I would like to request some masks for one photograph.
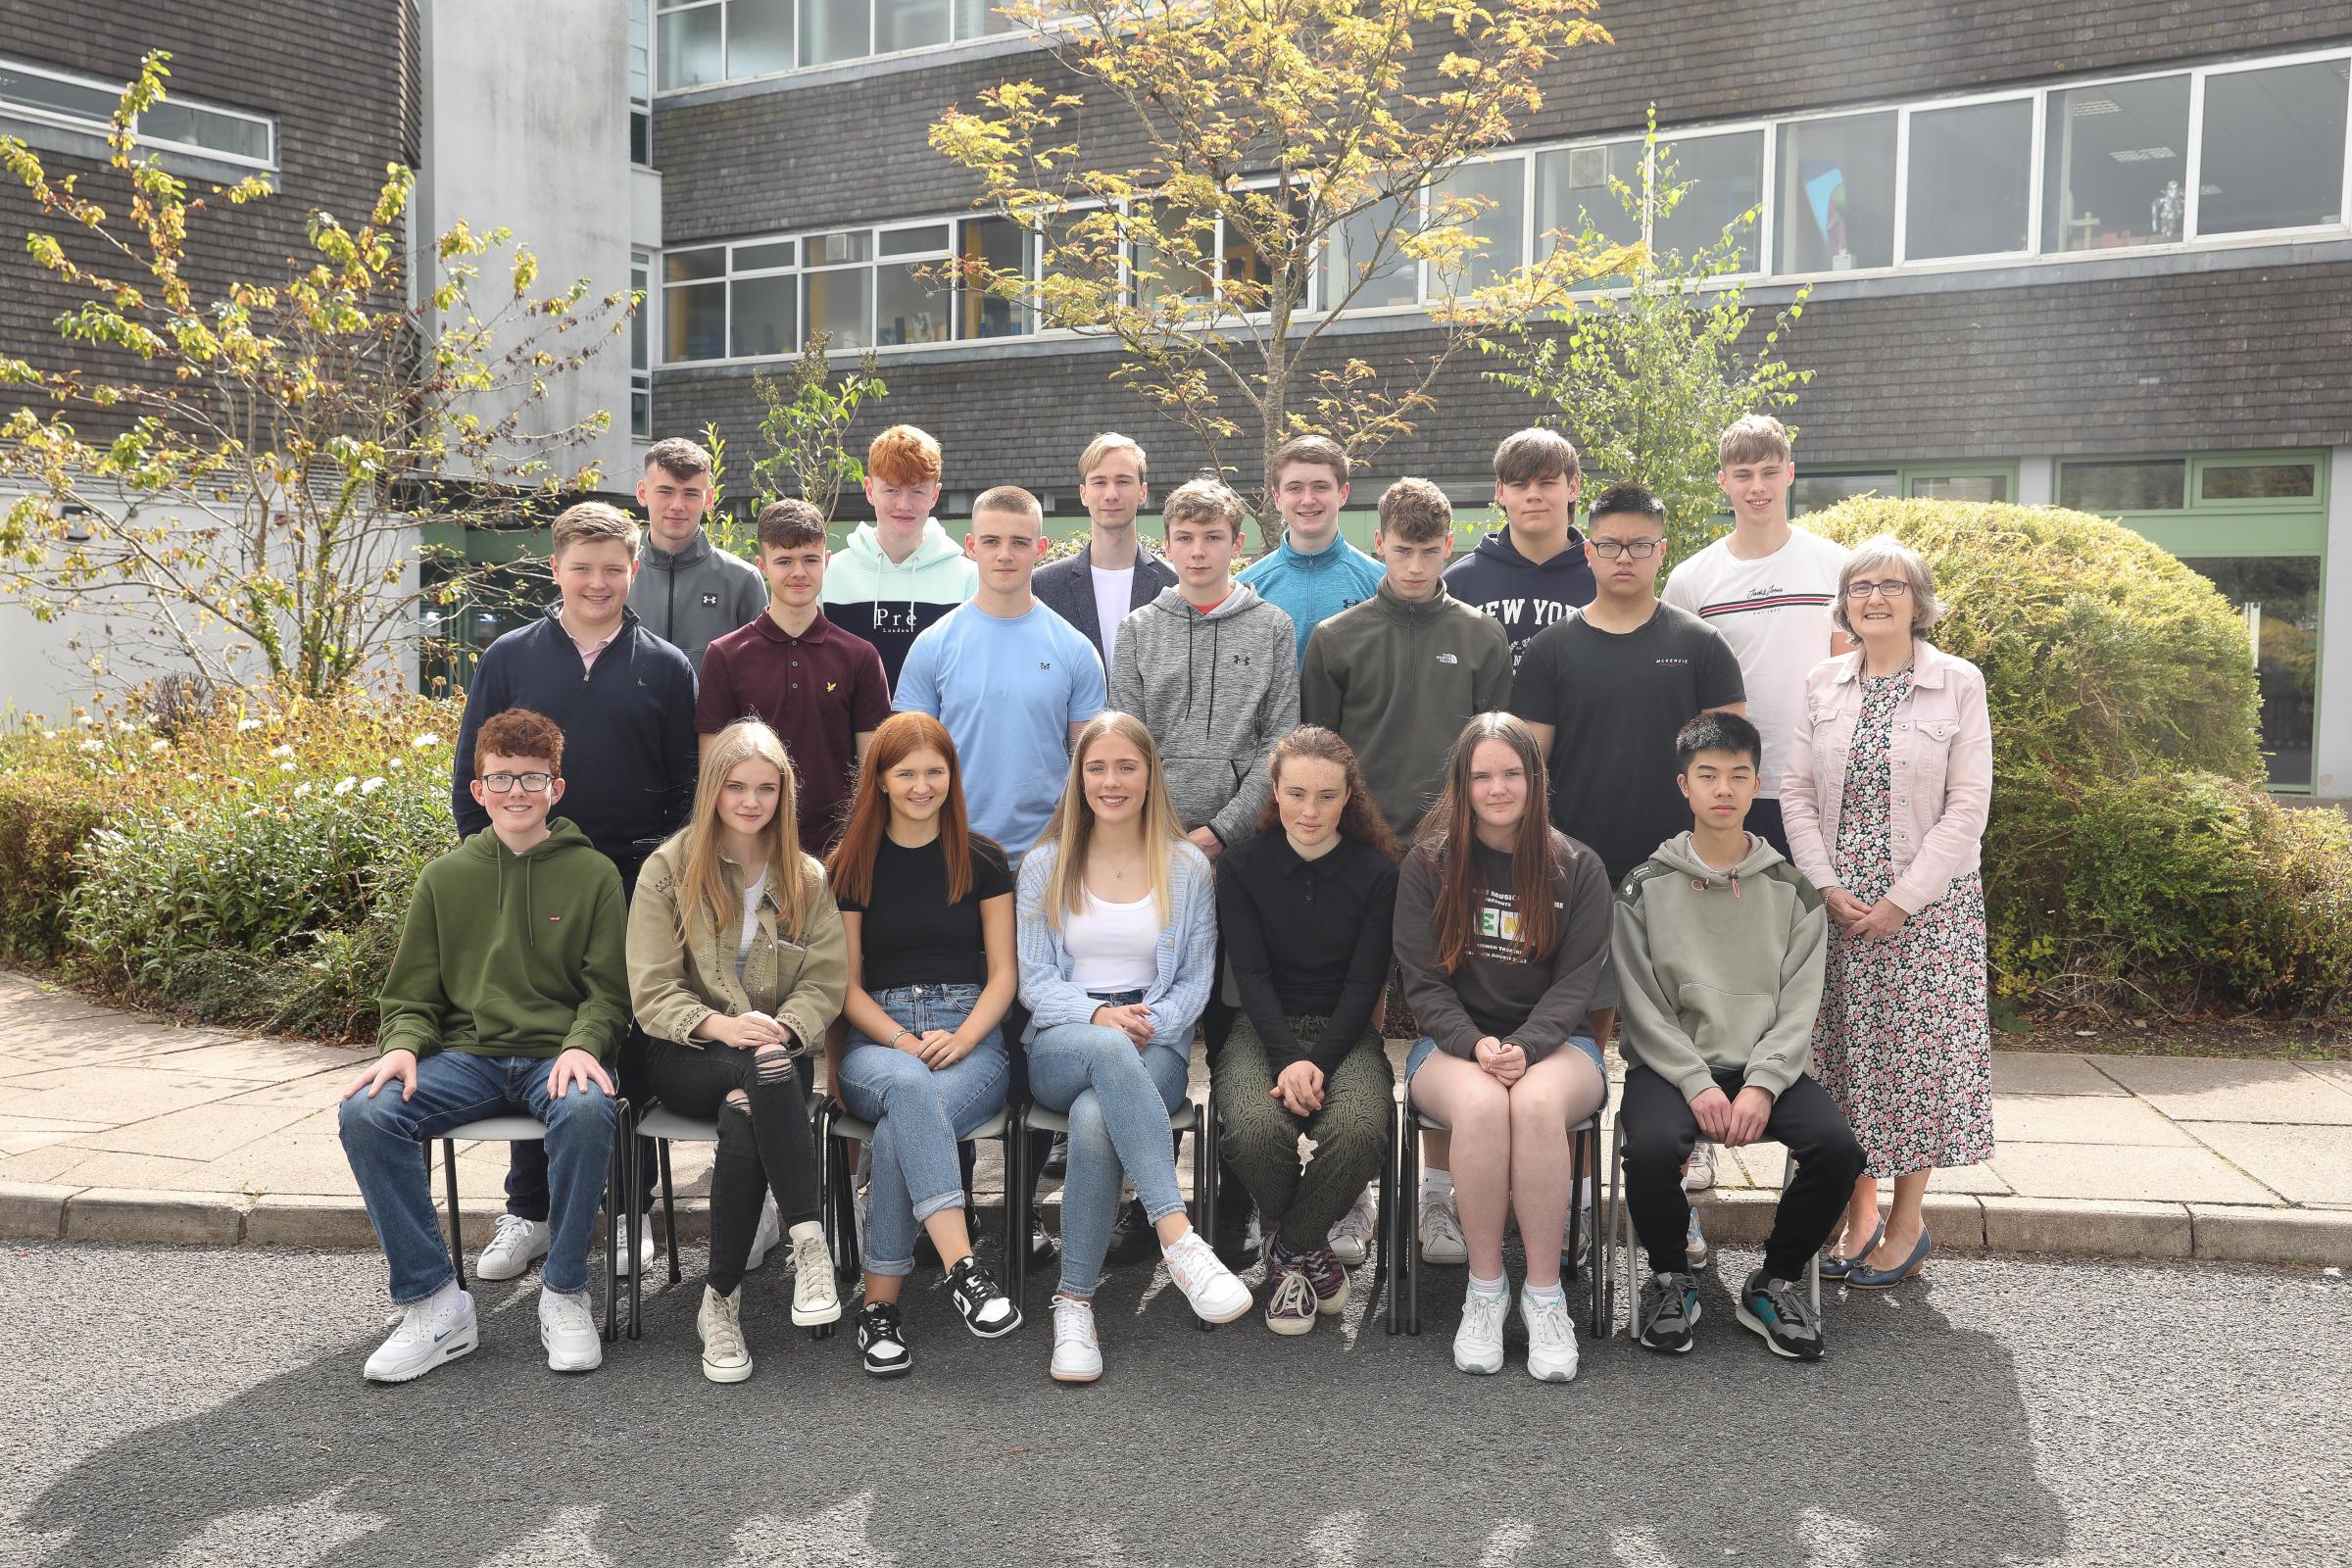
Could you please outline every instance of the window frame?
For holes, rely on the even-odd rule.
[[[164,99],[166,105],[259,126],[267,132],[270,152],[266,159],[141,131],[134,117],[132,130],[135,145],[159,152],[212,161],[259,172],[277,172],[282,162],[281,129],[278,116],[228,107],[210,100],[173,92]],[[0,122],[17,120],[103,137],[112,131],[111,117],[90,118],[0,97]],[[11,71],[100,93],[111,106],[120,103],[124,84],[12,55],[0,55],[0,63]]]

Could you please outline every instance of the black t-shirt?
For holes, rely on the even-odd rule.
[[[1739,660],[1721,634],[1686,611],[1661,603],[1649,620],[1632,633],[1616,634],[1593,627],[1580,612],[1539,633],[1529,644],[1512,688],[1511,711],[1522,718],[1555,727],[1549,762],[1551,822],[1590,847],[1603,859],[1612,888],[1670,837],[1692,826],[1690,810],[1676,785],[1675,736],[1697,713],[1745,700]]]
[[[972,887],[962,903],[949,905],[945,854],[938,842],[915,848],[898,846],[885,835],[877,849],[868,899],[861,903],[839,897],[839,908],[863,915],[860,928],[861,986],[869,995],[912,985],[986,984],[987,962],[980,905],[985,899],[1013,894],[1014,886],[1004,853],[991,839],[973,833],[969,845]]]

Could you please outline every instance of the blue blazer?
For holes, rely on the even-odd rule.
[[[1032,575],[1032,594],[1079,631],[1091,642],[1100,660],[1103,655],[1102,635],[1091,574],[1091,544],[1076,555],[1040,566]],[[1131,612],[1152,603],[1164,588],[1176,585],[1177,576],[1173,569],[1148,550],[1139,539],[1129,608]]]

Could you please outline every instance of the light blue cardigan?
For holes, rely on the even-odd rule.
[[[1153,1043],[1189,1055],[1194,1026],[1206,1004],[1215,976],[1216,924],[1213,874],[1205,856],[1194,845],[1182,842],[1172,851],[1169,870],[1172,922],[1157,935],[1155,980],[1143,999],[1154,1018]],[[1049,923],[1044,912],[1057,852],[1053,844],[1042,844],[1023,857],[1017,882],[1017,940],[1021,1000],[1032,1015],[1022,1043],[1033,1041],[1040,1031],[1063,1024],[1090,1022],[1100,1004],[1068,979],[1073,964],[1060,927]]]

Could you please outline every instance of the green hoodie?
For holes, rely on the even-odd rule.
[[[1812,884],[1758,835],[1748,834],[1749,853],[1732,872],[1715,871],[1697,857],[1688,831],[1665,843],[1624,879],[1615,907],[1612,952],[1621,1008],[1620,1050],[1629,1061],[1650,1068],[1692,1100],[1714,1086],[1714,1072],[1735,1072],[1777,1097],[1805,1072],[1826,969],[1826,907]]]
[[[379,1052],[408,1049],[421,1057],[443,1050],[485,1055],[550,1057],[574,1047],[605,1060],[615,1056],[629,1022],[625,960],[625,909],[617,870],[568,819],[550,820],[550,837],[517,857],[487,827],[429,863],[419,879],[380,999]]]

